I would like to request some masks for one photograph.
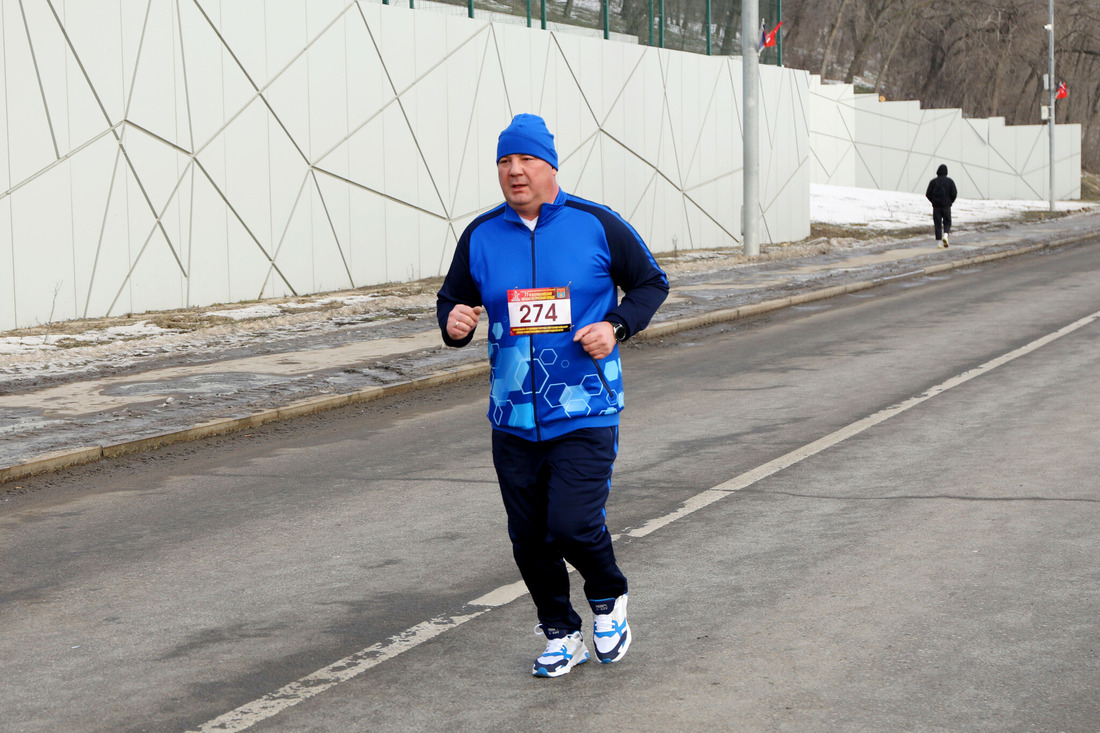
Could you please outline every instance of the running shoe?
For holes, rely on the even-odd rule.
[[[627,593],[616,598],[589,600],[594,616],[594,640],[597,658],[603,663],[617,662],[626,654],[631,641],[631,635],[627,619]]]
[[[566,674],[575,666],[586,662],[591,657],[583,641],[582,633],[578,631],[563,635],[554,630],[544,631],[541,625],[535,628],[535,634],[548,634],[546,648],[533,664],[532,675],[540,677],[557,677]]]

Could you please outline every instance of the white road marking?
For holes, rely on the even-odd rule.
[[[290,707],[319,694],[472,619],[519,598],[528,592],[520,581],[496,589],[468,603],[474,610],[455,616],[442,616],[420,623],[389,639],[359,651],[259,699],[245,704],[200,726],[197,731],[242,731]],[[1097,312],[968,371],[947,380],[921,394],[871,415],[690,498],[677,510],[614,537],[643,537],[671,523],[831,447],[949,390],[1032,352],[1099,319]]]

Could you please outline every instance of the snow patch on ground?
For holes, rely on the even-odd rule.
[[[922,194],[894,192],[859,188],[811,184],[811,221],[817,223],[850,226],[878,230],[893,230],[920,227],[932,227],[931,205]],[[1029,211],[1049,211],[1049,201],[993,200],[965,199],[959,198],[952,207],[952,218],[957,228],[963,228],[976,222],[987,223],[1015,217]],[[1064,212],[1079,211],[1093,206],[1088,202],[1065,201],[1056,203],[1056,210]]]
[[[177,332],[171,329],[165,329],[145,321],[121,326],[113,326],[103,329],[92,330],[76,334],[53,334],[13,337],[0,337],[0,354],[17,354],[45,350],[56,350],[60,341],[84,342],[89,344],[102,343],[110,343],[150,337]]]

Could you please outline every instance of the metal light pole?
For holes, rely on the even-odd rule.
[[[759,254],[758,218],[759,212],[759,120],[758,106],[759,74],[759,18],[758,0],[742,0],[742,30],[743,100],[743,197],[742,218],[743,252],[746,256],[754,256]]]
[[[706,39],[706,53],[708,56],[712,54],[712,4],[711,0],[706,0],[705,7]]]
[[[777,47],[777,65],[782,68],[783,65],[783,52],[782,33],[777,33],[776,37]],[[779,22],[783,21],[782,4],[782,0],[778,0],[777,5],[777,12],[776,21]]]
[[[1052,213],[1056,210],[1055,201],[1055,114],[1056,94],[1054,44],[1054,0],[1049,0],[1049,22],[1045,27],[1048,32],[1049,60],[1049,114],[1048,121],[1049,143],[1049,209]]]
[[[658,46],[663,49],[665,46],[664,40],[665,30],[665,0],[659,0],[659,34],[658,32],[659,41]]]

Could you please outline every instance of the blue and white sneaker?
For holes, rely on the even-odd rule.
[[[545,634],[547,638],[547,645],[545,650],[535,661],[533,665],[532,674],[539,677],[557,677],[568,673],[573,667],[589,660],[590,656],[584,642],[580,631],[564,634],[554,629],[544,629],[541,625],[535,628],[535,634]]]
[[[627,620],[627,593],[616,598],[588,600],[595,617],[594,630],[594,640],[597,658],[603,663],[617,662],[626,654],[632,638]]]

